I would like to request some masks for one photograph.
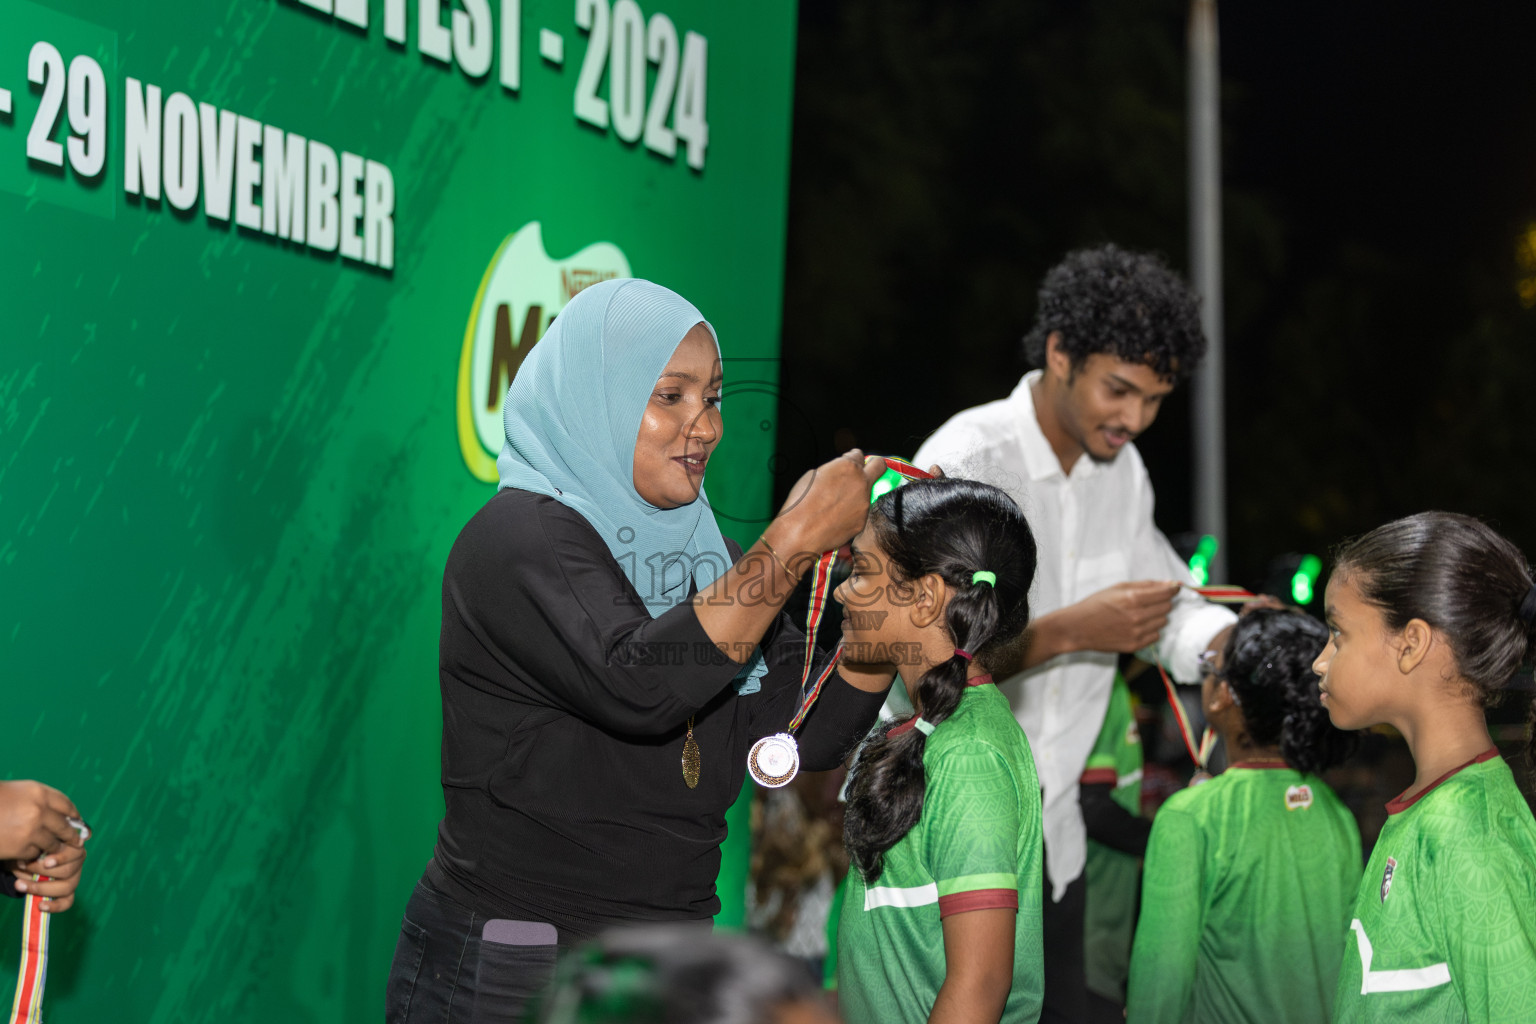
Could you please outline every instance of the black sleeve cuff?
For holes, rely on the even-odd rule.
[[[1088,838],[1112,849],[1138,857],[1144,857],[1152,825],[1151,821],[1133,815],[1112,798],[1113,785],[1099,783],[1080,786],[1080,800]]]

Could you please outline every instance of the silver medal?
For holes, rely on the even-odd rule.
[[[789,733],[779,733],[758,740],[751,748],[748,760],[748,771],[758,784],[770,788],[779,788],[790,782],[797,775],[799,768],[798,746],[794,738]]]

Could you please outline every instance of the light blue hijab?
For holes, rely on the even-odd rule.
[[[697,500],[675,509],[658,509],[640,496],[633,485],[633,457],[642,415],[659,377],[684,336],[701,322],[717,340],[714,330],[696,307],[669,289],[641,279],[615,279],[592,285],[573,297],[519,367],[504,404],[505,443],[497,462],[501,489],[516,488],[550,496],[581,514],[598,533],[654,618],[688,598],[690,581],[703,590],[730,566],[730,556],[702,489]],[[737,677],[739,693],[755,692],[766,667],[759,651]]]

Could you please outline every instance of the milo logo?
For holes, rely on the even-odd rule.
[[[545,250],[540,222],[534,220],[504,239],[486,268],[472,306],[462,346],[457,387],[457,435],[466,466],[475,477],[491,483],[498,479],[495,462],[504,442],[502,411],[508,387],[521,363],[565,304],[587,287],[601,281],[632,276],[628,260],[618,247],[608,242],[593,243],[564,259],[552,259]]]
[[[1309,808],[1313,801],[1313,795],[1309,785],[1302,784],[1288,787],[1285,794],[1285,806],[1288,811]]]

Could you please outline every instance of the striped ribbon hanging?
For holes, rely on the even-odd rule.
[[[1205,769],[1218,737],[1207,725],[1197,747],[1194,740],[1192,724],[1178,696],[1174,684],[1161,662],[1160,657],[1155,664],[1164,684],[1168,704],[1174,715],[1178,729],[1191,759],[1201,770]]]
[[[47,968],[49,931],[51,914],[44,912],[42,898],[30,893],[24,899],[22,956],[10,1024],[40,1024],[42,1001]],[[33,875],[34,881],[48,881],[47,876]]]
[[[837,558],[837,551],[829,551],[820,556],[814,569],[806,620],[804,661],[801,684],[802,692],[812,672],[815,655],[815,640],[830,597],[830,580]],[[841,651],[841,645],[834,657],[834,664]],[[804,714],[796,716],[795,722],[802,718]]]
[[[1192,760],[1201,770],[1205,770],[1217,739],[1212,729],[1207,726],[1204,730],[1198,746],[1195,742],[1192,724],[1178,696],[1173,682],[1159,658],[1156,665],[1165,688],[1168,704],[1174,715],[1181,737]],[[1224,604],[1244,604],[1260,599],[1260,595],[1234,585],[1193,586],[1188,584],[1181,584],[1213,603]]]
[[[43,910],[44,898],[29,892],[24,899],[22,952],[16,991],[9,1024],[40,1024],[42,1002],[47,970],[49,932],[52,914]],[[82,842],[91,838],[91,829],[81,818],[69,817],[67,823],[77,831]],[[33,882],[50,881],[49,877],[33,874]]]

